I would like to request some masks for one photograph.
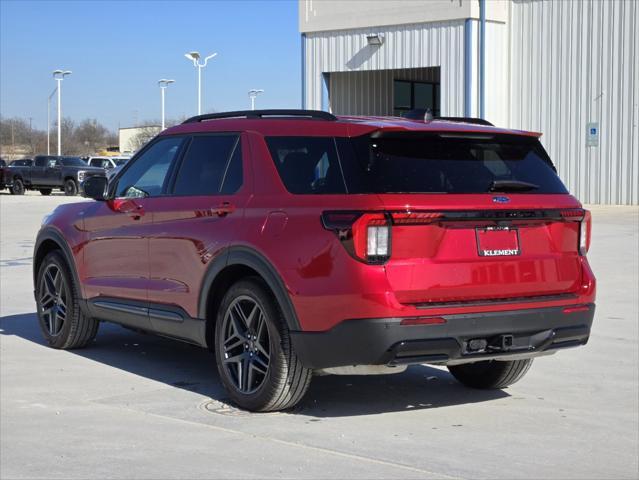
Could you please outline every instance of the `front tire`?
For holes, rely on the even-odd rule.
[[[312,375],[312,370],[305,368],[301,363],[293,350],[286,321],[274,297],[259,278],[252,278],[236,282],[227,292],[223,299],[217,315],[215,333],[215,348],[218,370],[222,381],[233,402],[244,409],[263,412],[288,409],[297,404],[307,391]]]
[[[71,179],[67,179],[64,184],[64,192],[66,196],[73,196],[77,195],[78,191],[78,186],[75,180]]]
[[[500,389],[505,388],[519,381],[527,372],[532,364],[533,359],[523,359],[525,360],[502,361],[485,361],[467,364],[449,366],[448,368],[451,374],[460,382],[466,386],[479,389]]]
[[[20,178],[16,178],[13,182],[10,192],[13,195],[23,195],[25,191],[24,183],[23,182]]]
[[[85,315],[80,308],[79,303],[80,297],[78,287],[74,282],[68,266],[62,255],[57,251],[53,251],[44,258],[38,272],[36,286],[36,299],[39,324],[46,341],[51,347],[59,349],[72,349],[84,347],[95,338],[100,323],[96,320]]]
[[[52,193],[52,189],[51,188],[47,188],[45,189],[41,189],[39,190],[42,196],[48,196]]]

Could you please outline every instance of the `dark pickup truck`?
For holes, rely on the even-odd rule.
[[[53,189],[59,189],[69,196],[77,194],[83,181],[90,176],[99,175],[105,175],[105,170],[101,168],[91,167],[78,157],[52,156],[36,156],[31,165],[16,165],[12,164],[9,168],[12,182],[11,193],[17,195],[23,194],[28,189],[40,191],[42,195],[49,195]]]
[[[5,161],[0,158],[0,190],[7,188],[11,189],[11,178],[9,169]]]

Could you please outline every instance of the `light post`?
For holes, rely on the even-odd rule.
[[[165,91],[168,85],[175,82],[175,80],[162,79],[157,82],[160,87],[161,91],[161,130],[165,130]]]
[[[68,75],[72,74],[72,72],[68,70],[65,71],[61,70],[55,70],[53,73],[53,77],[57,83],[57,104],[58,138],[58,156],[62,156],[61,143],[61,105],[61,83],[64,78]]]
[[[248,94],[251,100],[251,110],[255,110],[255,98],[260,94],[264,92],[264,90],[262,89],[252,89],[248,91]]]
[[[50,155],[50,113],[51,101],[52,97],[56,94],[57,90],[57,86],[51,93],[48,98],[47,107],[47,155]]]
[[[198,115],[202,114],[201,113],[201,73],[202,69],[206,67],[208,61],[217,55],[217,53],[214,53],[206,57],[205,58],[203,63],[198,62],[200,58],[200,53],[196,51],[191,51],[193,52],[186,53],[185,57],[193,62],[193,65],[197,68],[198,72]]]

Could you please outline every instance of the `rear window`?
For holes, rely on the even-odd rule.
[[[83,167],[87,166],[87,163],[80,158],[78,157],[63,157],[59,159],[64,166],[77,167]]]
[[[479,135],[403,133],[349,138],[305,137],[274,137],[266,139],[285,186],[292,193],[478,193],[496,192],[562,194],[567,192],[545,151],[537,139],[512,135]],[[318,143],[324,146],[328,167],[322,181],[322,165],[318,160]],[[337,188],[341,181],[342,189]]]

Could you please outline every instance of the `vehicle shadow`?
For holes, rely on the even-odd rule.
[[[307,394],[300,404],[288,413],[316,417],[334,417],[355,416],[443,407],[494,400],[510,396],[502,390],[472,390],[461,385],[445,370],[418,364],[399,374],[371,376],[315,376]],[[113,324],[102,323],[95,342],[85,349],[68,351],[73,354],[175,387],[200,394],[222,403],[228,403],[228,398],[219,379],[213,355],[205,349],[156,336],[133,332]],[[16,336],[46,347],[40,331],[35,313],[0,317],[0,336]]]

